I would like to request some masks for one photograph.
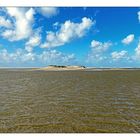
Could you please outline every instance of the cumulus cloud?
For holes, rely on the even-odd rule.
[[[60,25],[59,22],[55,22],[53,25],[54,30],[55,29],[58,29],[59,25]]]
[[[125,38],[122,40],[122,43],[126,45],[129,45],[132,41],[133,43],[134,38],[134,34],[131,34],[129,35]]]
[[[128,59],[128,55],[127,51],[123,50],[119,52],[116,51],[111,53],[112,59],[116,61],[122,59]]]
[[[98,52],[103,52],[107,50],[108,50],[108,48],[113,44],[110,42],[102,42],[94,40],[91,42],[91,47],[94,52],[95,50],[97,54],[97,52],[100,53]]]
[[[2,16],[0,16],[0,27],[11,28],[12,28],[12,24],[10,20],[6,19]]]
[[[36,59],[36,54],[34,53],[29,52],[27,53],[22,54],[21,58],[21,62],[29,62],[27,61],[31,62],[29,61],[35,61]]]
[[[21,49],[17,49],[15,52],[11,53],[9,53],[6,49],[2,49],[1,51],[0,49],[0,62],[8,63],[13,62],[11,63],[20,62],[21,63],[27,61],[31,61],[35,60],[35,54],[31,53],[28,53]]]
[[[76,63],[76,59],[74,54],[66,54],[59,51],[54,50],[50,50],[44,51],[43,52],[39,54],[31,52],[28,52],[22,49],[18,49],[14,52],[11,53],[6,50],[7,49],[4,49],[0,50],[0,62],[1,66],[4,65],[8,64],[12,64],[13,67],[13,65],[16,66],[16,65],[18,66],[17,64],[26,66],[26,64],[32,64],[30,63],[34,64],[35,67],[38,61],[38,64],[42,65],[59,64],[71,64]]]
[[[138,44],[138,45],[135,50],[135,57],[136,59],[140,59],[140,40]]]
[[[139,23],[140,21],[140,11],[137,12],[138,18]]]
[[[80,38],[84,36],[89,29],[90,29],[93,24],[95,24],[95,21],[93,21],[89,18],[86,17],[82,18],[82,19],[81,23],[75,23],[70,21],[70,20],[64,22],[66,23],[62,24],[61,25],[61,26],[59,30],[55,32],[49,31],[48,33],[47,31],[46,42],[40,46],[43,48],[48,48],[60,46],[65,44],[66,43],[67,43],[76,38]]]
[[[87,62],[94,62],[92,63],[97,62],[103,61],[108,59],[108,57],[104,54],[110,47],[111,45],[112,47],[112,43],[110,41],[106,42],[102,42],[94,40],[92,40],[90,47],[91,49],[89,53],[88,52]]]
[[[58,64],[56,65],[61,64],[69,64],[75,62],[75,55],[73,54],[65,54],[61,52],[54,50],[50,50],[46,51],[43,51],[43,53],[39,55],[39,61],[40,59],[43,63],[50,64]]]
[[[28,50],[26,51],[31,52],[33,49],[35,47],[39,45],[40,45],[41,41],[41,38],[40,31],[36,31],[35,33],[34,31],[33,37],[32,35],[26,43],[25,46],[25,50]]]
[[[8,53],[6,49],[4,49],[0,51],[0,61],[8,62],[10,59],[9,60],[10,56],[9,54],[8,56]]]
[[[88,54],[88,57],[86,62],[91,63],[95,63],[107,60],[108,58],[109,57],[99,54],[97,54],[92,52]]]
[[[14,27],[16,28],[12,29],[8,29],[3,32],[2,33],[1,35],[5,38],[9,40],[10,41],[15,41],[27,38],[32,34],[32,24],[34,20],[34,19],[33,15],[34,17],[35,12],[33,8],[19,8],[14,7],[10,7],[6,8],[6,10],[8,14],[15,22],[14,23]]]
[[[54,7],[42,7],[37,9],[39,13],[48,18],[49,18],[58,14],[59,12],[58,8]]]

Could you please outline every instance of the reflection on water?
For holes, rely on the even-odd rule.
[[[0,132],[140,132],[140,70],[126,71],[74,71],[52,72],[39,71],[11,70],[0,70]]]

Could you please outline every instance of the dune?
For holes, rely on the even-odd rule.
[[[46,71],[62,71],[73,70],[77,70],[92,71],[113,71],[128,70],[138,70],[140,69],[128,68],[103,68],[89,67],[74,65],[70,66],[60,65],[48,65],[50,66],[39,68],[29,69],[29,71],[35,71],[33,70],[37,71],[35,70]]]
[[[70,70],[81,70],[85,69],[85,66],[65,66],[55,65],[51,65],[49,66],[37,69],[38,70],[51,71],[57,71]]]

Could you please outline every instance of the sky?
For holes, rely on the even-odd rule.
[[[115,7],[49,7],[0,7],[0,67],[42,67],[50,65],[83,65],[87,67],[140,67],[140,9],[137,7]]]

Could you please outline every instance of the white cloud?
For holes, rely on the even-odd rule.
[[[59,64],[71,64],[76,63],[76,59],[74,54],[65,54],[59,51],[53,50],[49,50],[41,52],[43,53],[37,54],[32,52],[28,52],[22,49],[17,49],[15,52],[11,53],[6,50],[7,49],[4,49],[0,50],[0,62],[1,66],[6,65],[10,66],[10,64],[13,66],[23,66],[24,63],[24,66],[27,66],[27,64],[33,64],[33,66],[42,65]]]
[[[133,43],[134,38],[134,34],[131,34],[129,35],[125,38],[122,40],[122,43],[126,45],[129,45],[132,41]]]
[[[71,63],[75,61],[75,55],[73,54],[64,54],[61,52],[54,50],[50,50],[46,51],[43,51],[43,53],[39,55],[39,60],[43,62],[43,63],[50,64],[67,64]]]
[[[34,17],[35,12],[33,8],[21,8],[10,7],[6,8],[6,10],[9,16],[11,16],[15,22],[14,21],[14,25],[15,29],[9,29],[5,30],[2,34],[2,36],[10,41],[15,41],[27,38],[30,36],[31,36],[32,32],[32,24],[34,20],[33,15]]]
[[[36,59],[36,54],[31,52],[26,53],[22,54],[21,58],[21,62],[35,61]]]
[[[93,21],[89,18],[85,17],[83,19],[82,17],[82,22],[80,23],[75,23],[70,21],[70,20],[64,22],[66,23],[62,24],[61,23],[61,28],[57,32],[53,32],[51,31],[47,32],[46,42],[40,46],[43,48],[48,48],[60,46],[65,44],[66,43],[67,43],[76,38],[80,38],[84,36],[89,29],[90,29],[93,24],[95,24],[95,21]]]
[[[33,49],[33,47],[38,46],[41,42],[41,36],[39,31],[35,32],[33,36],[30,37],[28,41],[27,41],[25,45],[25,49],[29,52],[31,52]]]
[[[102,54],[103,55],[99,54],[98,54],[91,52],[90,54],[89,52],[86,62],[91,63],[95,63],[107,60],[107,56],[105,56]]]
[[[3,18],[5,17],[0,16],[0,26],[3,27],[8,28],[12,28],[12,24],[10,20]]]
[[[105,55],[105,53],[110,47],[111,45],[112,47],[112,43],[110,41],[106,42],[102,42],[94,40],[92,40],[91,45],[90,44],[91,49],[89,53],[88,54],[87,58],[87,62],[90,63],[100,62],[106,60],[107,60],[108,57]]]
[[[54,27],[59,25],[59,22],[55,22],[53,25]]]
[[[140,23],[140,11],[138,11],[137,15],[138,13],[138,19]]]
[[[39,12],[40,13],[44,16],[48,18],[49,18],[58,14],[59,12],[58,8],[54,7],[42,7],[37,9]]]
[[[127,51],[123,50],[119,52],[116,51],[111,53],[112,59],[116,61],[122,59],[128,59],[128,55]]]
[[[34,61],[35,59],[35,54],[31,53],[28,53],[21,49],[17,49],[14,53],[10,53],[5,49],[1,50],[0,51],[0,62],[7,63],[11,63],[20,62],[21,63],[27,61]]]
[[[100,53],[104,52],[104,51],[108,50],[108,48],[113,44],[110,42],[101,42],[94,40],[91,42],[91,46],[92,50],[96,52],[97,54],[97,52]]]
[[[137,47],[135,50],[135,55],[136,59],[140,59],[140,40]]]
[[[59,22],[55,22],[53,25],[54,30],[55,29],[58,29],[59,25],[60,25]]]
[[[9,57],[8,53],[6,49],[4,49],[0,51],[0,61],[8,62],[10,60]]]

